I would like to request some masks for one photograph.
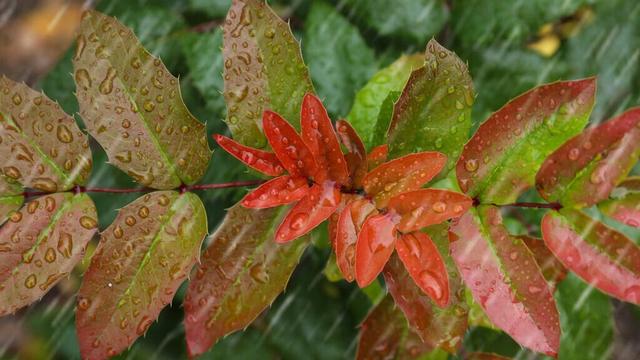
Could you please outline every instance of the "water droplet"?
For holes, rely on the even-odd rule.
[[[97,227],[97,222],[95,219],[88,216],[82,216],[79,221],[82,227],[89,230],[93,229]]]
[[[155,107],[155,103],[149,100],[146,100],[144,103],[143,107],[147,112],[151,112],[153,111]]]
[[[79,299],[78,304],[78,309],[84,311],[86,311],[90,306],[90,300],[87,298],[82,297],[82,298]]]
[[[301,212],[296,214],[292,217],[292,219],[290,224],[290,228],[293,230],[298,230],[302,228],[306,223],[308,220],[308,214]]]
[[[37,179],[33,179],[33,184],[32,186],[36,189],[52,193],[57,191],[57,185],[52,179],[48,178],[35,178]]]
[[[143,316],[136,328],[136,333],[140,336],[144,334],[150,326],[152,322],[151,318],[147,316]]]
[[[52,212],[55,210],[56,206],[56,202],[54,198],[50,196],[49,196],[45,198],[45,208],[48,212]]]
[[[106,95],[111,93],[113,89],[113,81],[117,74],[117,70],[115,68],[111,67],[107,70],[105,77],[99,86],[99,90],[102,94]]]
[[[48,248],[46,252],[44,257],[46,262],[50,263],[54,262],[56,259],[56,253],[54,249],[52,248]]]
[[[68,233],[61,231],[60,231],[58,240],[57,247],[58,252],[66,258],[70,258],[72,254],[73,242],[72,236]]]
[[[138,211],[138,215],[142,218],[147,218],[149,214],[149,210],[146,206],[142,206]]]
[[[9,220],[12,222],[17,223],[21,221],[23,216],[21,212],[17,211],[13,211],[9,217]]]
[[[432,206],[433,211],[437,213],[442,213],[445,211],[447,206],[446,203],[445,203],[441,201],[436,201]]]
[[[22,103],[22,99],[21,95],[16,93],[12,98],[14,104],[16,105],[20,105]]]
[[[24,284],[26,288],[30,289],[36,286],[37,282],[37,278],[35,274],[30,274],[25,280]]]
[[[568,158],[573,161],[574,161],[578,159],[580,154],[580,150],[577,148],[573,148],[569,151]]]
[[[441,299],[443,295],[443,290],[441,286],[438,282],[435,276],[429,271],[425,270],[419,274],[419,277],[421,285],[426,288],[427,291],[436,299]]]
[[[67,126],[63,124],[59,124],[57,128],[57,139],[64,143],[71,143],[73,140],[73,136],[71,132]]]
[[[123,163],[130,163],[132,159],[132,156],[131,151],[126,150],[115,155],[115,158],[119,161]]]
[[[17,168],[12,166],[9,166],[4,168],[3,167],[3,171],[4,175],[8,177],[13,179],[17,179],[21,178],[21,173]]]
[[[259,283],[264,284],[269,280],[269,277],[264,268],[261,264],[254,264],[250,269],[250,275],[252,279]]]
[[[477,170],[478,166],[478,161],[474,159],[470,159],[465,162],[465,169],[469,172],[473,172]]]
[[[543,290],[539,287],[532,285],[531,284],[528,288],[528,291],[532,294],[536,294],[542,291]]]

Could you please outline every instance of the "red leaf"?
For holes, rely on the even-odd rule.
[[[328,218],[337,208],[340,202],[341,194],[339,189],[331,182],[326,182],[321,185],[315,185],[310,189],[308,194],[297,203],[289,212],[276,231],[276,241],[279,243],[285,243],[295,239],[307,233]]]
[[[330,119],[325,108],[319,99],[311,93],[307,93],[304,97],[302,105],[301,116],[301,127],[302,139],[312,153],[318,164],[319,170],[315,180],[321,182],[328,179],[343,185],[349,184],[349,174],[346,161],[339,145],[337,137]]]
[[[261,208],[269,208],[287,204],[300,200],[309,193],[309,187],[307,179],[300,177],[293,177],[285,175],[273,179],[265,183],[253,190],[243,198],[242,203],[243,207],[260,209]]]
[[[378,275],[384,267],[387,261],[393,252],[397,234],[395,228],[395,222],[390,213],[370,216],[364,223],[358,237],[356,247],[356,257],[355,272],[357,284],[362,288],[370,284]]]
[[[367,156],[367,164],[369,170],[373,169],[377,167],[386,161],[388,156],[388,144],[384,144],[375,147],[371,149],[371,150]]]
[[[396,243],[396,251],[409,273],[416,283],[425,293],[431,297],[438,306],[443,307],[447,306],[449,299],[449,284],[448,275],[443,261],[435,245],[427,234],[418,231],[402,235]]]
[[[547,158],[536,176],[536,185],[542,197],[549,201],[558,201],[566,205],[578,205],[582,207],[589,207],[607,198],[616,184],[620,183],[626,176],[640,156],[640,108],[634,108],[606,122],[588,129],[569,140]]]
[[[248,147],[222,135],[214,134],[213,136],[217,143],[226,151],[233,156],[241,161],[248,166],[266,175],[273,176],[277,176],[283,173],[284,169],[280,162],[274,153],[264,151]]]
[[[470,289],[476,302],[481,305],[490,320],[522,345],[536,351],[552,356],[558,353],[560,335],[559,318],[553,296],[531,252],[521,240],[510,236],[504,227],[498,208],[493,206],[481,206],[464,215],[451,230],[454,234],[451,245],[451,253],[466,284]]]
[[[463,194],[447,190],[435,189],[422,189],[403,193],[391,199],[388,204],[389,209],[402,216],[397,226],[398,230],[405,233],[415,231],[433,224],[437,224],[452,218],[458,217],[462,215],[472,206],[473,202],[470,198]]]
[[[604,201],[598,204],[599,209],[606,215],[621,223],[634,227],[640,227],[640,177],[630,177],[619,184],[612,194],[612,199]]]
[[[640,248],[628,238],[622,234],[591,218],[577,210],[563,209],[559,212],[548,212],[542,220],[542,233],[546,245],[565,266],[584,280],[606,293],[625,301],[640,305]]]
[[[334,246],[336,255],[336,261],[339,268],[347,281],[352,282],[355,276],[355,264],[356,244],[358,237],[358,233],[367,216],[376,210],[374,205],[368,199],[360,198],[349,203],[340,214],[337,224],[336,242]]]
[[[295,176],[312,177],[316,175],[318,167],[312,153],[302,139],[291,125],[276,113],[266,110],[263,115],[263,130],[271,146],[281,163],[291,176]]]
[[[363,181],[365,191],[369,194],[373,196],[377,206],[381,208],[386,207],[387,203],[389,199],[401,193],[418,189],[437,175],[446,163],[446,156],[437,152],[423,152],[419,153],[411,154],[387,162],[377,167],[368,173]]]
[[[337,133],[341,142],[346,148],[348,152],[345,155],[349,171],[350,179],[352,180],[354,188],[360,188],[362,185],[362,181],[368,170],[367,165],[367,156],[365,147],[361,139],[349,122],[343,120],[339,120],[336,125],[337,127]]]
[[[563,265],[553,254],[547,247],[544,242],[543,239],[531,237],[526,235],[516,236],[516,237],[522,240],[525,244],[532,252],[537,263],[541,269],[543,276],[550,284],[552,288],[566,277],[567,270]]]

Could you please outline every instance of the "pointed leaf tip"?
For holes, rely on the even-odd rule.
[[[213,136],[215,140],[224,150],[248,166],[266,175],[273,176],[279,176],[284,172],[284,168],[275,154],[245,146],[231,139],[219,134],[214,134]]]

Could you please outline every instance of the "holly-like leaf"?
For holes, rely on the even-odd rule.
[[[447,190],[437,189],[422,189],[414,191],[405,192],[391,199],[388,203],[388,208],[401,216],[397,228],[400,232],[407,232],[416,231],[428,226],[441,223],[449,219],[461,216],[471,207],[473,202],[470,198],[463,194]]]
[[[4,223],[12,212],[19,209],[22,205],[24,201],[23,189],[20,185],[9,179],[1,175],[0,176],[0,226]]]
[[[233,0],[227,15],[223,30],[224,80],[224,95],[227,106],[227,122],[236,140],[243,144],[262,149],[268,144],[261,130],[263,110],[270,109],[277,112],[298,129],[301,104],[304,94],[313,90],[308,70],[302,59],[300,48],[287,23],[280,19],[263,0]]]
[[[42,93],[34,91],[22,83],[17,83],[1,75],[0,80],[0,89],[3,93],[0,98],[0,151],[4,158],[0,169],[3,175],[18,182],[25,187],[32,188],[47,192],[67,191],[75,185],[83,185],[88,179],[92,166],[92,158],[87,136],[78,127],[74,119],[63,111],[61,107]]]
[[[454,235],[451,245],[451,253],[466,285],[470,288],[476,302],[481,305],[491,321],[522,345],[535,351],[554,356],[558,352],[560,337],[559,317],[552,294],[533,255],[521,239],[510,236],[502,223],[502,219],[498,208],[493,206],[481,206],[466,213],[451,230]]]
[[[594,103],[595,95],[595,78],[590,78],[582,80],[558,82],[544,85],[534,88],[512,100],[490,116],[478,129],[474,135],[465,145],[456,167],[458,182],[463,191],[485,203],[505,204],[513,201],[527,188],[533,185],[535,174],[546,158],[550,154],[568,139],[580,132],[586,123]]]
[[[563,208],[559,212],[553,211],[545,215],[542,222],[542,233],[546,245],[565,266],[585,281],[604,292],[625,301],[640,304],[640,248],[623,234],[588,216],[578,210]]]
[[[189,285],[184,305],[185,311],[185,326],[188,350],[192,357],[203,353],[221,337],[246,327],[283,291],[308,242],[298,241],[284,245],[274,242],[275,230],[286,212],[285,208],[260,210],[248,209],[237,204],[229,210],[224,221],[212,236],[210,243]]]
[[[589,207],[607,198],[615,186],[623,180],[640,157],[640,107],[628,111],[602,124],[590,128],[566,142],[546,159],[536,177],[536,186],[542,197],[551,202],[556,201],[566,206]]]
[[[186,278],[199,256],[201,243],[207,233],[207,219],[203,204],[195,194],[170,191],[160,191],[147,194],[124,207],[119,212],[113,224],[102,232],[100,242],[85,274],[78,295],[76,327],[82,357],[103,359],[116,355],[127,348],[140,336],[144,334],[165,306],[170,303],[177,289]]]
[[[416,359],[429,352],[432,348],[424,343],[413,330],[408,327],[407,321],[400,309],[396,306],[392,297],[387,294],[380,303],[376,305],[363,322],[361,328],[356,358],[358,360],[387,359]]]
[[[536,261],[541,270],[544,277],[550,285],[552,289],[555,289],[556,285],[564,279],[567,274],[567,270],[564,266],[553,254],[547,247],[542,239],[533,237],[526,235],[522,235],[515,238],[521,239],[533,254]]]
[[[618,193],[616,198],[601,202],[598,206],[603,213],[617,221],[633,227],[640,227],[640,177],[632,177],[622,182],[613,192]]]
[[[182,101],[178,81],[166,68],[160,59],[153,56],[143,48],[132,31],[113,18],[94,11],[84,13],[74,59],[74,75],[81,115],[90,133],[107,152],[110,162],[127,173],[142,185],[159,189],[175,188],[183,184],[193,184],[203,176],[211,156],[206,137],[205,126],[192,115]]]
[[[377,72],[371,79],[356,95],[355,100],[347,119],[351,123],[363,140],[368,149],[375,145],[372,143],[373,139],[374,130],[377,125],[374,119],[378,119],[382,104],[392,91],[401,91],[405,85],[413,69],[419,68],[424,65],[424,58],[423,54],[416,54],[412,55],[404,55],[399,58],[393,63],[387,67]]]
[[[40,197],[30,201],[20,210],[12,212],[6,224],[0,228],[0,316],[11,313],[38,300],[45,294],[59,281],[68,276],[76,264],[83,258],[85,247],[97,230],[97,217],[94,202],[85,194],[58,193]]]
[[[471,124],[471,107],[474,101],[473,83],[465,63],[452,52],[443,47],[433,39],[428,43],[425,55],[426,62],[424,66],[412,72],[410,77],[394,107],[393,115],[388,132],[388,139],[390,155],[396,157],[418,151],[432,150],[441,152],[448,156],[448,170],[452,169],[460,153],[460,149],[468,137]]]

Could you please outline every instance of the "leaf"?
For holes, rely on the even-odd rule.
[[[100,242],[85,274],[78,295],[76,326],[82,358],[105,358],[114,356],[126,349],[140,336],[144,334],[165,306],[171,302],[175,293],[199,257],[201,243],[207,233],[207,221],[204,206],[198,197],[191,193],[180,194],[174,191],[157,191],[145,195],[120,210],[113,224],[102,232]]]
[[[353,281],[355,277],[356,246],[359,232],[368,216],[376,212],[375,206],[370,200],[363,198],[351,200],[340,213],[337,221],[336,228],[335,243],[333,244],[335,251],[337,264],[345,278],[349,282]]]
[[[542,233],[546,245],[565,266],[585,281],[604,292],[625,301],[640,304],[640,248],[623,234],[586,215],[578,210],[563,208],[559,212],[553,211],[546,214],[542,222]]]
[[[350,123],[344,120],[338,120],[336,123],[337,134],[341,143],[342,143],[348,152],[344,156],[349,172],[349,178],[352,183],[348,185],[355,188],[360,188],[368,170],[367,163],[367,155],[366,150],[362,141]]]
[[[193,117],[182,101],[178,81],[168,71],[162,62],[142,47],[132,31],[114,19],[94,11],[88,11],[83,17],[74,63],[74,74],[80,111],[89,132],[101,145],[109,156],[109,160],[144,186],[161,189],[175,188],[183,184],[193,184],[203,176],[211,156],[206,137],[205,126]]]
[[[236,140],[243,144],[258,148],[264,148],[267,144],[261,130],[263,110],[270,109],[277,112],[299,130],[299,116],[303,96],[308,92],[313,92],[313,87],[301,55],[299,45],[293,36],[288,24],[278,17],[265,2],[258,0],[233,0],[223,27],[224,49],[224,96],[227,106],[227,122]]]
[[[450,219],[458,217],[464,214],[472,205],[472,200],[463,194],[447,190],[437,189],[422,189],[408,192],[404,192],[390,200],[387,205],[389,209],[401,216],[397,226],[398,230],[404,233],[419,230],[428,226],[438,224]]]
[[[304,30],[303,53],[308,63],[312,78],[321,98],[326,99],[325,103],[330,113],[343,116],[348,112],[352,104],[355,93],[369,78],[377,68],[375,54],[368,46],[356,27],[336,11],[335,7],[323,1],[317,1],[312,4],[305,22]]]
[[[491,115],[478,129],[471,139],[467,142],[457,163],[456,170],[459,185],[464,192],[484,203],[506,204],[514,201],[527,188],[533,184],[535,174],[547,156],[568,139],[579,132],[585,125],[594,103],[595,91],[595,78],[589,78],[584,80],[557,82],[539,86],[515,98]]]
[[[566,142],[546,159],[536,176],[536,187],[543,198],[550,202],[557,201],[566,206],[589,207],[607,198],[615,186],[623,180],[640,157],[640,108],[634,108],[602,124],[590,128]]]
[[[306,179],[299,177],[293,177],[285,175],[273,179],[263,184],[246,195],[241,202],[244,207],[257,209],[264,208],[269,208],[287,204],[300,200],[308,194],[310,190]]]
[[[470,288],[476,302],[482,306],[491,321],[522,345],[535,351],[555,356],[558,350],[560,338],[560,331],[558,314],[552,294],[531,252],[521,239],[510,236],[502,225],[502,219],[498,208],[493,206],[481,206],[464,215],[451,230],[455,236],[451,244],[451,253],[466,285]]]
[[[374,131],[377,125],[371,119],[379,119],[379,115],[383,107],[384,100],[388,98],[390,93],[396,91],[401,91],[405,85],[413,69],[423,66],[425,57],[421,54],[415,54],[413,55],[404,55],[399,58],[392,64],[376,73],[363,88],[359,90],[356,96],[352,107],[347,118],[362,138],[368,149],[377,144],[373,142]]]
[[[86,194],[74,195],[70,193],[56,193],[31,200],[21,209],[10,214],[9,221],[0,228],[0,316],[13,313],[17,310],[38,300],[51,289],[61,279],[68,277],[75,265],[82,260],[86,246],[97,230],[97,217],[94,203]]]
[[[388,261],[394,250],[394,246],[398,237],[395,227],[395,223],[390,214],[376,214],[367,218],[358,234],[358,239],[356,243],[355,260],[355,277],[358,285],[361,289],[373,282],[383,269]]]
[[[375,125],[371,142],[373,146],[377,146],[382,145],[387,143],[387,134],[392,118],[394,105],[401,95],[401,91],[391,91],[388,95],[384,100],[381,106]]]
[[[221,337],[246,327],[283,291],[308,242],[298,241],[285,245],[277,244],[274,240],[275,230],[286,212],[284,208],[261,210],[247,209],[237,204],[229,210],[224,221],[210,239],[210,245],[204,253],[200,265],[190,283],[184,305],[185,311],[185,326],[188,350],[191,356],[201,355]]]
[[[257,171],[270,176],[279,176],[285,171],[279,159],[274,153],[256,149],[245,146],[231,139],[219,134],[213,134],[214,138],[218,144],[220,146],[226,151],[237,159],[241,161],[246,165]]]
[[[473,84],[465,63],[452,52],[444,48],[434,39],[427,44],[424,66],[412,72],[407,83],[394,107],[393,115],[388,132],[389,151],[392,158],[413,152],[429,150],[439,151],[448,156],[448,170],[452,169],[460,153],[460,149],[468,137],[471,124],[471,107],[474,101]]]
[[[617,221],[633,227],[640,227],[640,177],[631,177],[620,183],[618,187],[614,189],[612,195],[615,193],[615,198],[601,202],[597,205],[603,213]]]
[[[421,341],[415,332],[409,329],[406,319],[401,311],[395,306],[393,298],[388,294],[373,309],[367,316],[361,326],[360,336],[356,358],[361,360],[382,359],[416,359],[428,352],[432,349]]]
[[[14,211],[19,209],[22,205],[24,201],[23,189],[20,185],[9,179],[1,175],[0,176],[0,226],[7,220],[9,215]]]
[[[556,259],[552,252],[547,247],[542,239],[533,237],[526,235],[514,236],[523,241],[532,253],[537,263],[541,270],[544,277],[550,285],[552,289],[555,289],[557,284],[561,282],[567,276],[567,270],[558,259]]]
[[[0,151],[5,156],[1,168],[3,175],[20,183],[23,187],[32,188],[51,193],[69,190],[75,185],[85,185],[91,171],[92,159],[87,137],[77,126],[74,119],[63,111],[58,104],[39,92],[34,91],[22,83],[17,83],[1,75],[0,86],[3,96],[0,96]]]

